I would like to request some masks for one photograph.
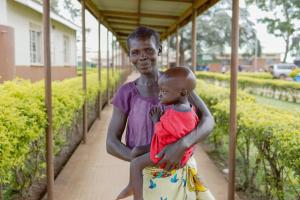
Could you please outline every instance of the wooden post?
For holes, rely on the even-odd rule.
[[[164,67],[163,66],[163,46],[162,44],[161,52],[160,57],[161,55],[161,58],[160,63],[161,61],[160,68]]]
[[[51,58],[50,35],[50,0],[43,0],[43,21],[44,43],[44,60],[45,82],[45,103],[47,115],[46,137],[46,146],[47,178],[47,200],[54,200],[54,173],[53,150],[53,141],[52,118],[52,96],[51,73]]]
[[[196,54],[197,56],[196,49],[196,42],[197,38],[195,37],[197,37],[196,33],[197,35],[196,28],[196,21],[197,15],[196,11],[197,12],[195,8],[193,8],[192,19],[192,70],[195,74],[196,68]]]
[[[98,93],[98,119],[101,119],[102,102],[102,91],[101,84],[102,86],[101,79],[101,70],[102,68],[101,63],[102,65],[101,60],[101,24],[99,20],[98,22],[98,41],[99,39],[98,46],[98,77],[99,85],[100,89]]]
[[[87,102],[86,79],[86,42],[85,17],[85,0],[81,0],[82,8],[82,84],[84,97],[83,114],[83,143],[86,143],[87,127]]]
[[[180,48],[179,44],[180,46],[179,41],[179,28],[177,25],[176,34],[176,67],[179,67],[179,52],[180,54],[179,50],[180,52]]]
[[[114,53],[115,53],[114,46],[114,42],[113,35],[112,33],[111,41],[111,45],[112,51],[111,56],[111,60],[112,76],[113,81],[112,84],[112,94],[114,94],[115,90],[115,81],[114,83],[115,75],[115,69],[114,56],[115,58]]]
[[[107,28],[107,101],[109,102],[110,97],[110,93],[109,91],[110,87],[109,74],[109,68],[110,70],[109,64],[110,66],[109,59],[109,31]]]
[[[167,68],[170,68],[169,61],[169,37],[167,37]]]
[[[3,194],[3,188],[1,183],[0,186],[0,200],[3,200],[4,199]]]
[[[230,97],[230,131],[229,154],[229,173],[228,196],[228,200],[235,200],[235,174],[236,144],[237,120],[236,111],[237,83],[237,79],[238,57],[239,34],[239,0],[234,0],[232,6],[232,41],[231,64],[231,74]]]

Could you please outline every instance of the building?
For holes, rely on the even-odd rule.
[[[41,80],[44,76],[43,57],[43,48],[42,5],[32,0],[0,0],[0,75],[1,77],[0,82],[18,77],[35,81]],[[62,79],[73,77],[77,75],[76,70],[76,30],[81,29],[79,27],[58,14],[51,12],[51,54],[52,76],[53,80],[64,80]]]
[[[253,56],[247,57],[248,56],[239,55],[239,64],[241,67],[243,71],[263,71],[267,70],[267,67],[271,65],[276,63],[280,63],[280,53],[265,53],[258,57]],[[230,68],[231,58],[231,54],[216,55],[212,55],[208,54],[206,55],[198,55],[198,61],[199,65],[208,65],[211,72],[212,71],[217,72],[221,72],[222,67],[224,66],[228,71]]]

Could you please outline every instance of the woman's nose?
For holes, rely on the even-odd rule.
[[[140,59],[142,59],[143,60],[147,58],[146,54],[144,54],[146,53],[142,51],[140,54]]]

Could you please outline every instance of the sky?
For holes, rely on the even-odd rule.
[[[279,38],[267,33],[267,29],[265,24],[260,23],[256,23],[256,27],[258,38],[261,42],[262,48],[263,53],[281,53],[282,59],[284,55],[285,44],[282,38]],[[98,44],[98,24],[95,18],[88,12],[86,12],[86,28],[89,28],[91,31],[87,35],[87,50],[89,55],[93,55],[97,56]],[[260,18],[267,16],[272,16],[272,13],[266,13],[260,10],[255,6],[248,6],[251,21],[256,22]],[[107,35],[105,26],[101,26],[101,54],[106,57],[106,33]],[[244,0],[240,0],[240,7],[246,7]],[[293,58],[289,55],[286,62],[293,62]],[[79,41],[78,46],[78,50],[80,56],[81,44]],[[81,18],[78,19],[80,20],[76,23],[81,25]],[[80,4],[76,1],[76,6],[80,7]],[[111,39],[111,34],[109,35],[110,39]]]

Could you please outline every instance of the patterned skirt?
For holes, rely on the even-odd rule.
[[[143,194],[144,200],[215,200],[215,199],[209,190],[204,186],[203,182],[199,178],[195,160],[193,156],[192,156],[184,167],[178,170],[166,171],[165,170],[153,167],[148,167],[143,170]]]

